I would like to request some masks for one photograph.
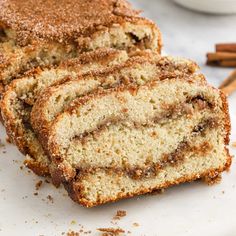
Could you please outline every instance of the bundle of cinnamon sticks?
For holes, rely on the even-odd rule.
[[[217,66],[228,67],[236,67],[236,43],[224,43],[220,44],[216,44],[215,48],[216,50],[216,52],[211,53],[207,53],[207,65]]]
[[[236,43],[223,43],[215,45],[216,52],[211,53],[207,53],[207,65],[225,67],[232,67],[236,68],[236,47]],[[229,95],[235,91],[236,91],[236,69],[222,82],[222,83],[219,87],[222,91],[228,95]]]

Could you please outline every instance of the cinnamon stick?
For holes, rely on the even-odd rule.
[[[219,87],[220,89],[229,85],[236,79],[236,69],[232,72],[231,73],[226,79],[223,80],[223,81]]]
[[[236,92],[236,70],[234,70],[222,83],[219,87],[225,94],[229,95],[232,94],[235,90]]]
[[[207,53],[207,64],[210,65],[216,66],[229,67],[236,67],[236,53],[222,52],[216,52],[214,53]]]
[[[220,44],[216,44],[216,52],[227,52],[236,53],[236,43],[218,43]]]
[[[231,67],[235,68],[236,66],[236,60],[222,60],[220,61],[207,61],[207,65],[213,66],[224,67]]]
[[[212,61],[225,60],[236,60],[236,53],[220,52],[216,52],[214,53],[207,53],[207,57],[208,61]]]

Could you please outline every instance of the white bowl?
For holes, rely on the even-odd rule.
[[[231,14],[236,13],[236,0],[173,0],[177,3],[181,5],[190,9],[202,12],[216,14]]]

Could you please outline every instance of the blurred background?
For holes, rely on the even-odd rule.
[[[211,52],[215,50],[214,45],[217,43],[236,42],[236,14],[211,14],[204,12],[190,10],[187,8],[181,6],[172,0],[129,0],[137,9],[145,9],[143,15],[148,17],[157,23],[163,35],[164,51],[165,53],[176,56],[181,56],[195,60],[201,67],[201,69],[206,76],[209,82],[216,86],[220,84],[224,78],[226,78],[233,69],[231,68],[222,68],[206,66],[205,64],[206,60],[206,53]],[[236,0],[182,0],[181,2],[191,5],[190,3],[206,11],[213,11],[232,12],[236,9]]]

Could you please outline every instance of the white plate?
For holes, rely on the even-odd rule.
[[[74,203],[67,197],[65,192],[62,188],[58,189],[47,183],[43,183],[42,187],[36,192],[35,185],[40,179],[45,180],[31,173],[25,168],[21,171],[23,157],[16,149],[13,145],[5,143],[5,135],[3,127],[1,125],[1,139],[7,146],[0,149],[0,235],[6,236],[27,235],[42,235],[46,236],[59,235],[63,232],[68,232],[70,228],[78,232],[83,225],[85,231],[92,231],[91,235],[99,235],[96,230],[98,227],[120,227],[133,233],[127,235],[166,236],[178,235],[185,236],[197,236],[201,235],[216,236],[236,236],[236,163],[234,158],[230,173],[223,173],[223,179],[221,183],[210,187],[199,181],[170,188],[164,194],[158,195],[147,195],[102,206],[91,209],[84,208]],[[230,107],[233,124],[232,140],[236,141],[236,95],[230,99]],[[111,221],[117,210],[126,210],[128,215],[116,223],[117,225],[112,224]],[[53,203],[47,199],[48,194],[53,197]],[[234,154],[236,149],[231,149],[231,153]],[[138,227],[134,226],[133,223],[139,223]],[[38,196],[33,195],[38,192]]]
[[[236,13],[236,0],[173,0],[176,2],[181,5],[193,10],[195,10],[208,13],[221,14],[229,14]]]

